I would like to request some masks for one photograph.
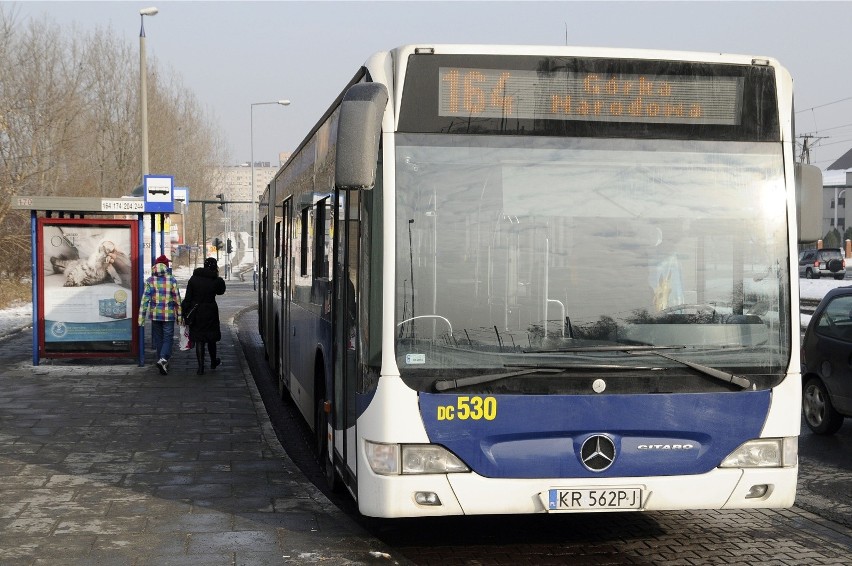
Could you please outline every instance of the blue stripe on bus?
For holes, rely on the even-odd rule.
[[[746,391],[726,393],[556,396],[532,396],[420,394],[421,415],[430,441],[447,447],[480,475],[497,478],[654,476],[705,473],[718,466],[725,457],[742,443],[759,436],[769,408],[771,397],[770,391]],[[615,461],[602,472],[591,472],[579,461],[582,443],[595,434],[606,434],[615,444]]]

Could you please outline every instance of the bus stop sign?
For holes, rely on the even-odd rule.
[[[145,212],[154,213],[174,213],[174,193],[173,189],[174,181],[174,176],[152,175],[144,175],[144,194]]]

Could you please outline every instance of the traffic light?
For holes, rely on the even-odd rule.
[[[225,202],[223,193],[220,193],[215,196],[221,201],[217,208],[218,208],[224,212],[224,206]]]
[[[228,237],[226,244],[226,253],[231,254],[232,252],[232,240],[229,238]]]
[[[214,237],[212,241],[213,246],[218,250],[220,250],[223,248],[223,244],[221,240],[217,237]]]

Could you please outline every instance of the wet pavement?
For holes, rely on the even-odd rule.
[[[256,293],[249,282],[230,281],[227,294],[220,298],[223,326],[219,368],[196,376],[194,352],[174,352],[167,377],[159,374],[149,349],[145,368],[130,360],[45,360],[33,367],[31,328],[0,337],[0,565],[120,565],[437,564],[481,565],[488,564],[848,564],[852,545],[852,460],[852,420],[834,437],[816,437],[803,428],[800,444],[801,465],[796,507],[786,510],[693,511],[656,513],[416,519],[378,522],[356,517],[353,503],[336,505],[313,482],[321,483],[321,471],[304,463],[312,457],[296,412],[278,412],[287,405],[272,401],[267,411],[261,397],[265,367],[256,331]]]
[[[223,339],[218,345],[222,366],[197,376],[194,352],[173,352],[168,376],[159,374],[149,349],[145,368],[128,359],[44,360],[37,366],[32,365],[32,329],[24,330],[0,339],[0,565],[51,564],[210,565],[335,564],[402,564],[406,563],[337,508],[295,467],[276,439],[239,344],[233,319],[242,309],[255,307],[256,295],[250,282],[231,281],[221,303]]]

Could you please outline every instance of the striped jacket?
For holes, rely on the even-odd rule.
[[[173,275],[169,272],[166,263],[156,263],[152,269],[152,274],[146,281],[138,317],[138,324],[142,326],[146,318],[157,321],[163,321],[178,320],[181,316],[181,300],[177,282]]]

